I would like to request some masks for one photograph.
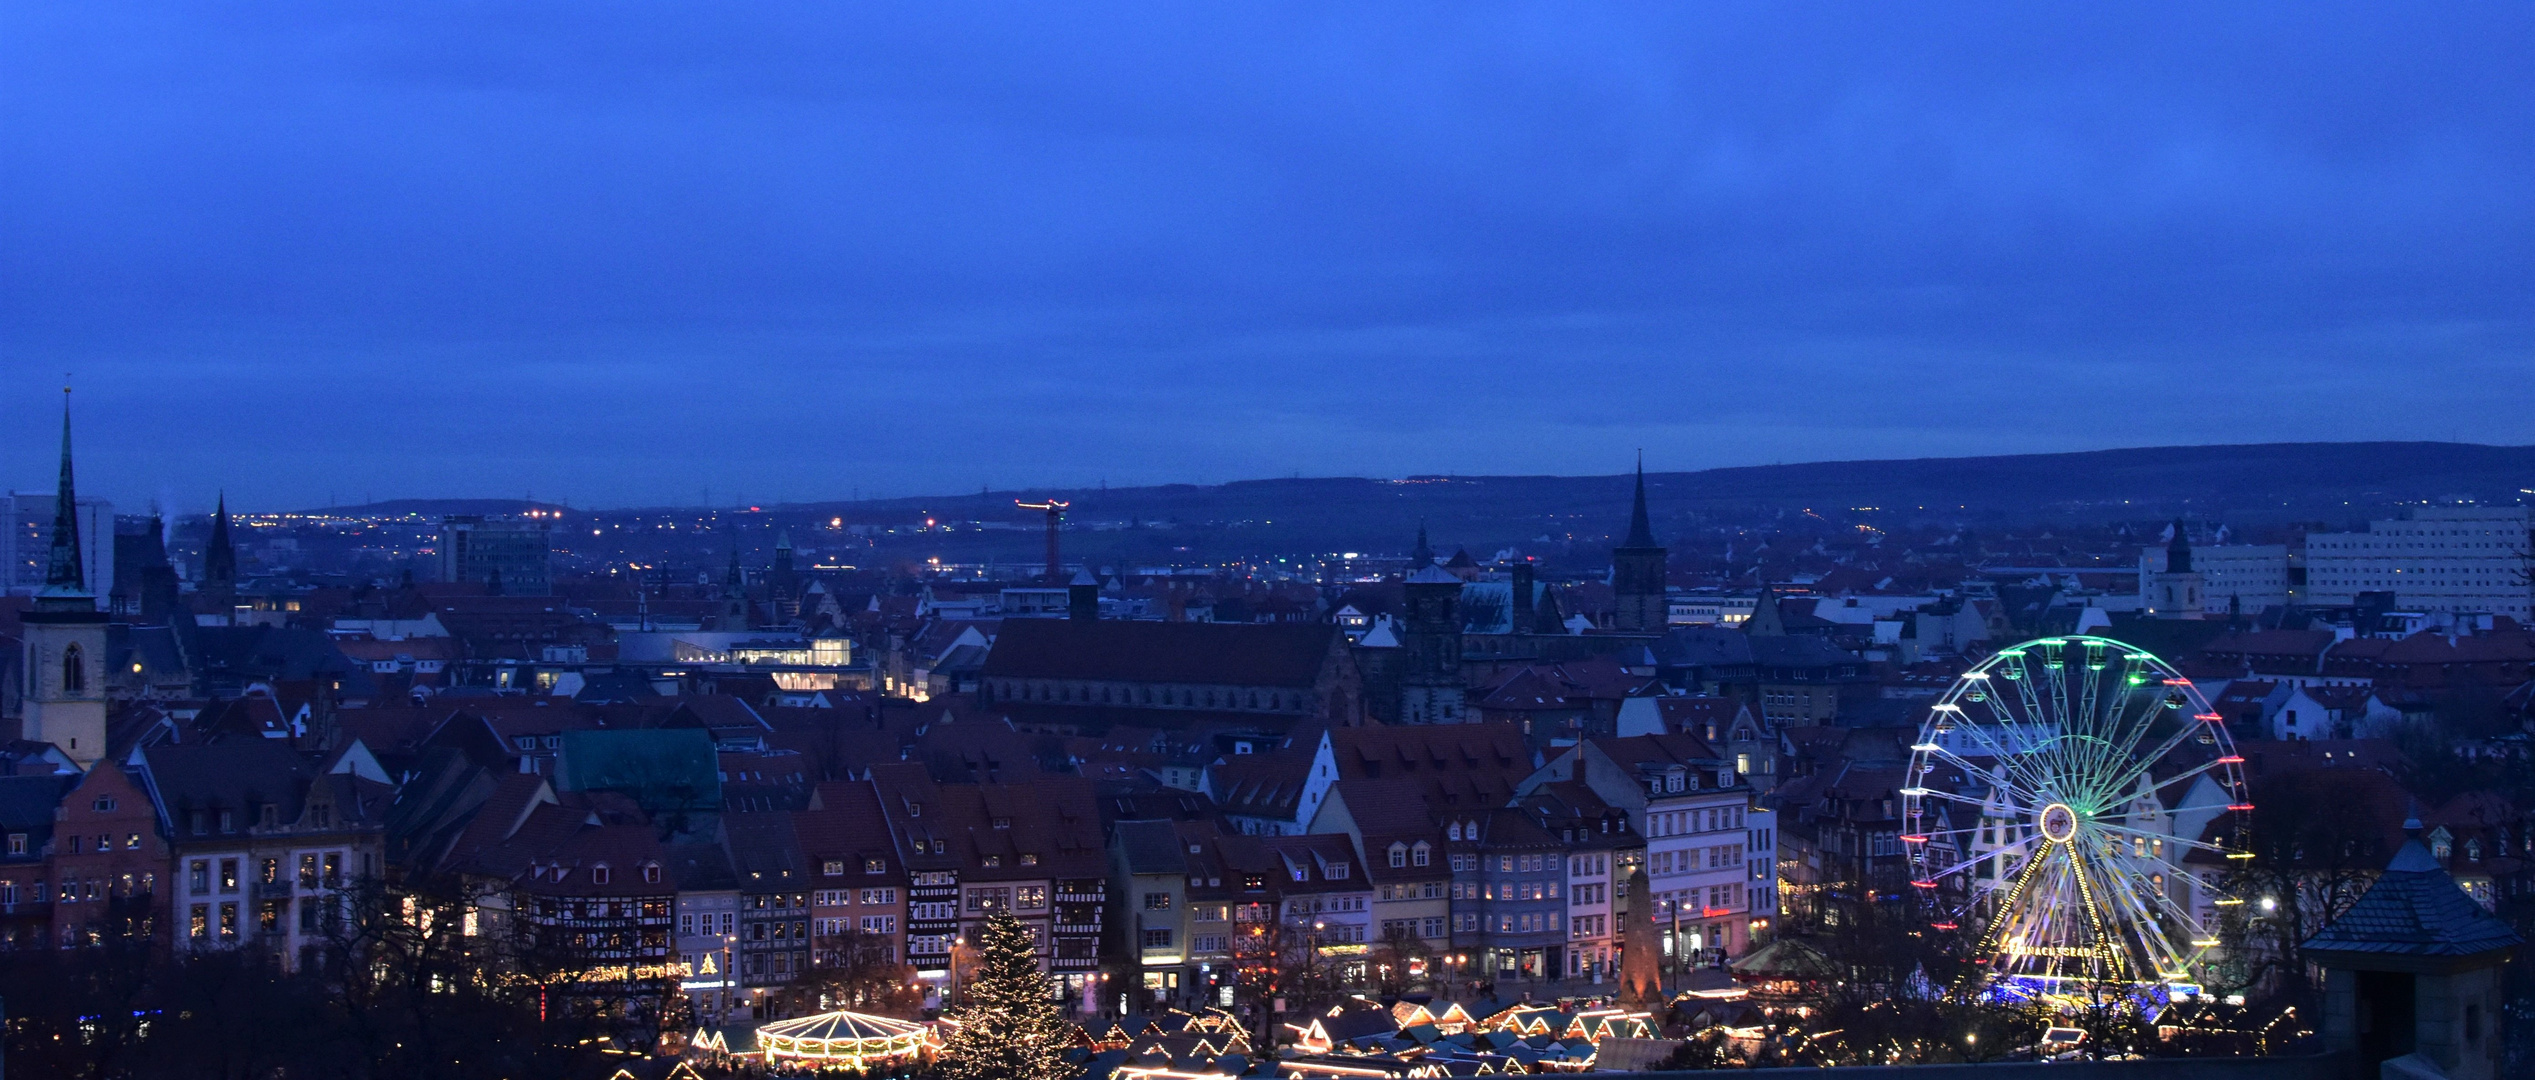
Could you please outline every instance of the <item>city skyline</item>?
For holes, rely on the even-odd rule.
[[[58,373],[79,383],[84,454],[101,494],[195,510],[222,487],[255,506],[315,506],[372,495],[541,497],[612,506],[692,502],[705,490],[765,499],[1353,474],[1601,472],[1639,446],[1670,468],[2334,437],[2526,443],[2510,384],[2527,374],[2528,147],[2512,133],[2534,96],[2523,13],[2104,13],[1819,11],[1335,13],[1152,19],[1136,13],[651,12],[612,24],[536,7],[497,22],[447,14],[208,13],[182,8],[10,11],[0,44],[10,170],[0,191],[0,341],[17,380],[0,395],[0,460],[15,487],[41,484]]]

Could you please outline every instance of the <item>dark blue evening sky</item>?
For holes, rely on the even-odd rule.
[[[817,498],[1014,486],[1427,472],[1617,472],[1640,445],[1654,468],[2208,442],[2408,437],[2527,443],[2535,257],[2535,20],[2523,5],[1761,5],[1542,6],[534,4],[0,4],[0,485],[47,485],[60,372],[74,372],[86,487],[197,510],[220,485],[257,508],[400,496],[537,494],[592,505]]]

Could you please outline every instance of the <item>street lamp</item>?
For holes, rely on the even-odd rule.
[[[720,999],[721,1006],[720,1011],[722,1021],[727,1024],[733,1002],[733,989],[737,984],[737,973],[734,962],[734,949],[737,935],[733,933],[722,935],[724,941]]]

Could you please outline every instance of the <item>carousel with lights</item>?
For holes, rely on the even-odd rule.
[[[2241,763],[2220,717],[2191,682],[2145,649],[2098,636],[2035,639],[2001,650],[1963,674],[1933,708],[1913,748],[1904,796],[1904,851],[1933,929],[1963,939],[1985,989],[2000,996],[2073,1002],[2125,995],[2151,1002],[2198,994],[2201,969],[2213,959],[2220,916],[2240,900],[2223,892],[2226,860],[2246,858],[2240,836],[2250,813]]]
[[[795,1063],[815,1067],[843,1067],[861,1070],[883,1070],[914,1063],[926,1046],[929,1029],[925,1024],[841,1010],[764,1024],[756,1030],[757,1048],[769,1064]]]

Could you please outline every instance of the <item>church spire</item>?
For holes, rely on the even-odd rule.
[[[1636,469],[1634,499],[1630,528],[1622,547],[1642,549],[1658,547],[1652,533],[1648,510],[1641,450]]]
[[[65,385],[64,396],[61,453],[55,517],[44,594],[70,596],[87,594],[77,526],[77,504],[74,484],[69,400],[70,388]]]
[[[1421,518],[1415,546],[1410,554],[1411,572],[1430,567],[1434,564],[1435,558],[1429,543],[1426,522]]]
[[[235,553],[230,533],[230,522],[225,507],[225,489],[217,497],[215,513],[212,518],[210,535],[204,548],[204,586],[217,591],[224,591],[233,587],[236,579],[236,566]]]

